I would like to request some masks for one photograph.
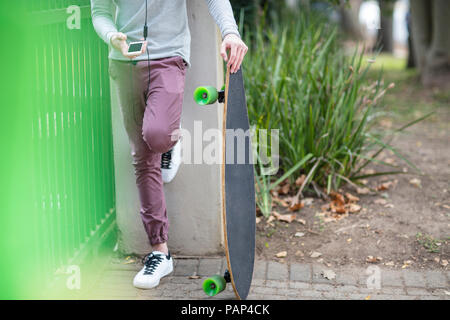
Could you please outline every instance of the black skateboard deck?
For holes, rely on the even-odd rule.
[[[242,68],[233,75],[227,68],[226,81],[224,90],[218,92],[212,87],[199,87],[194,94],[194,98],[198,104],[211,104],[218,100],[224,102],[223,127],[223,132],[222,169],[221,185],[222,191],[222,213],[225,250],[227,262],[227,270],[224,276],[217,275],[205,280],[202,287],[208,295],[213,296],[225,289],[225,283],[230,281],[238,299],[246,299],[249,293],[253,272],[255,252],[255,217],[256,212],[255,197],[255,186],[252,148],[242,70]]]

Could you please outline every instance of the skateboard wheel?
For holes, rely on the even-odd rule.
[[[218,92],[216,88],[214,87],[209,86],[205,86],[203,87],[198,87],[194,92],[194,99],[197,104],[202,105],[212,104],[216,102],[218,98]]]
[[[214,296],[216,295],[225,289],[226,285],[226,281],[223,276],[217,275],[216,275],[211,277],[204,280],[203,285],[203,289],[205,293],[209,296]]]

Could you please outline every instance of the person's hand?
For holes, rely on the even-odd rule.
[[[127,40],[127,36],[123,33],[119,32],[116,32],[111,36],[110,41],[112,46],[122,53],[122,55],[130,59],[133,59],[137,57],[146,52],[147,44],[146,40],[143,46],[141,52],[133,54],[129,54],[128,52],[129,46],[126,41]]]
[[[237,35],[233,34],[227,34],[223,40],[221,48],[221,55],[226,63],[227,61],[227,67],[230,67],[230,73],[234,73],[238,71],[244,58],[244,57],[248,50],[248,48],[245,44]],[[228,48],[230,51],[230,55],[228,58],[227,53]]]

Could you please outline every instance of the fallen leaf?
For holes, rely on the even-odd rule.
[[[348,211],[351,213],[355,213],[360,211],[361,210],[361,206],[353,203],[352,203],[348,205]]]
[[[295,256],[302,257],[304,256],[304,254],[301,250],[297,250],[295,254]]]
[[[287,255],[287,251],[280,251],[282,252],[278,252],[276,255],[277,258],[285,258]]]
[[[301,176],[297,178],[295,182],[296,186],[300,187],[304,182],[306,177],[303,173]]]
[[[301,232],[297,232],[296,234],[295,232],[295,237],[303,237],[305,234]]]
[[[362,195],[366,195],[370,193],[370,189],[369,189],[365,187],[361,188],[358,188],[356,189],[357,193]]]
[[[349,193],[346,193],[345,196],[348,200],[350,202],[356,202],[360,201],[360,198],[357,197]]]
[[[388,208],[394,208],[394,205],[392,204],[387,204],[383,207]]]
[[[322,254],[319,252],[313,251],[310,256],[312,258],[317,258],[321,256]]]
[[[387,182],[383,183],[375,188],[378,189],[376,190],[381,191],[388,190],[392,185],[392,183],[390,182]]]
[[[367,256],[366,261],[368,263],[378,263],[380,261],[379,258],[380,257]]]
[[[271,224],[270,223],[275,220],[275,217],[272,215],[268,218],[267,223]]]
[[[306,225],[306,221],[304,219],[300,219],[300,218],[296,220],[298,222],[304,225]]]
[[[280,214],[274,211],[272,214],[277,220],[282,221],[289,223],[290,223],[295,220],[296,216],[295,214]]]
[[[395,159],[393,158],[387,158],[383,161],[385,162],[392,165],[396,163]]]
[[[416,178],[412,179],[408,182],[412,185],[418,188],[421,188],[421,180]]]
[[[304,207],[304,203],[303,202],[299,202],[299,203],[294,204],[289,207],[289,210],[293,212],[293,211],[297,211]]]
[[[288,194],[290,190],[290,186],[288,182],[287,184],[285,184],[279,189],[279,193],[280,192],[283,194]]]
[[[288,202],[284,200],[277,197],[273,197],[273,199],[272,197],[273,201],[279,204],[284,207],[289,207],[289,206]]]
[[[327,269],[328,270],[323,270],[322,273],[323,277],[329,280],[332,280],[336,278],[336,274],[333,270]]]
[[[444,259],[441,261],[441,265],[445,267],[446,266],[448,265],[448,260]]]
[[[395,265],[393,261],[391,261],[384,264],[387,266],[394,266]]]
[[[303,202],[305,206],[309,206],[313,204],[314,200],[314,198],[306,198],[301,202]]]
[[[369,295],[365,297],[365,300],[370,300],[371,299],[371,295]]]
[[[387,204],[387,200],[385,199],[380,199],[382,198],[374,200],[374,204],[385,205]]]
[[[261,219],[262,218],[256,217],[256,224],[260,223]]]
[[[199,279],[202,278],[195,273],[187,278],[192,279]]]
[[[335,192],[331,192],[330,195],[333,200],[336,204],[336,205],[341,206],[345,204],[345,199],[343,195],[339,193]]]

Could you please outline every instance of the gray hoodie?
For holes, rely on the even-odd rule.
[[[156,59],[180,55],[190,66],[190,34],[187,15],[186,0],[148,0],[147,16],[148,32],[148,51],[151,59]],[[91,0],[91,6],[93,25],[98,34],[111,48],[109,58],[116,60],[129,60],[111,46],[110,39],[113,32],[121,32],[127,35],[127,42],[138,41],[142,39],[145,20],[145,0]],[[230,33],[240,36],[229,0],[205,0],[211,15],[219,27],[223,38]],[[148,60],[147,53],[134,60]],[[116,7],[115,15],[113,19],[114,6]]]

